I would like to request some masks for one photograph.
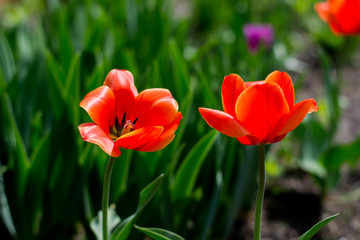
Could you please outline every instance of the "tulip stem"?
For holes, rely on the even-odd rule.
[[[260,240],[261,238],[261,222],[263,206],[263,202],[265,189],[265,181],[266,183],[265,174],[265,146],[266,145],[262,144],[258,146],[259,171],[258,186],[256,201],[255,212],[255,217],[254,236],[253,240]]]
[[[108,240],[108,229],[107,225],[108,221],[108,214],[109,196],[110,182],[112,170],[115,162],[115,158],[114,157],[110,157],[105,171],[103,186],[103,190],[102,207],[102,214],[103,234],[103,240]]]

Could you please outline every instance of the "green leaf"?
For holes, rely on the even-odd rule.
[[[111,235],[111,240],[123,240],[127,239],[136,220],[137,219],[144,208],[150,201],[158,190],[160,186],[164,176],[164,174],[161,174],[160,176],[151,183],[144,188],[140,193],[140,197],[138,205],[136,210],[134,214],[127,218],[123,221],[120,224]]]
[[[169,42],[169,46],[170,56],[173,64],[174,74],[174,82],[176,87],[177,95],[178,96],[184,96],[185,94],[188,89],[189,84],[189,80],[190,78],[188,74],[189,72],[187,66],[183,57],[180,51],[177,43],[175,39],[171,39]]]
[[[309,230],[302,235],[300,237],[298,240],[309,240],[323,227],[330,222],[340,214],[336,214],[322,220],[316,224]]]
[[[63,97],[62,93],[64,92],[64,88],[63,79],[65,79],[65,74],[63,70],[61,68],[59,63],[55,61],[54,57],[53,56],[49,50],[44,50],[44,54],[46,58],[46,62],[47,68],[50,74],[48,83],[49,85],[49,89],[48,89],[50,97],[52,102],[51,102],[53,106],[53,110],[58,119],[59,118],[63,115],[62,114],[64,106]]]
[[[11,236],[15,239],[16,237],[16,231],[8,203],[7,197],[5,193],[5,188],[3,176],[3,168],[6,168],[1,166],[1,161],[0,163],[0,203],[1,201],[0,208],[0,216],[3,223],[9,232]]]
[[[31,169],[30,171],[34,173],[36,175],[36,179],[43,184],[46,180],[48,161],[49,154],[50,150],[50,144],[51,146],[50,140],[51,140],[49,136],[50,136],[51,131],[47,132],[37,144],[31,155],[30,159],[31,165]]]
[[[6,83],[4,75],[2,70],[0,67],[0,95],[3,95],[4,90],[5,91],[7,83],[6,85]]]
[[[339,170],[342,164],[345,163],[349,163],[350,165],[354,165],[358,162],[360,154],[360,138],[357,139],[357,140],[348,144],[340,145],[333,146],[328,149],[323,156],[322,155],[321,161],[327,169]]]
[[[15,73],[16,69],[12,52],[8,42],[4,33],[0,29],[0,53],[1,51],[0,58],[0,65],[3,70],[4,77],[6,82],[10,82],[13,77]]]
[[[135,225],[136,230],[137,229],[148,236],[154,239],[155,240],[185,240],[182,237],[174,233],[164,229],[156,228],[146,228],[140,227]]]
[[[193,189],[201,167],[214,142],[218,133],[216,130],[212,130],[199,141],[190,151],[185,158],[183,162],[180,166],[176,174],[175,179],[172,186],[173,190],[173,201],[181,200],[180,199],[190,195]]]
[[[134,152],[135,151],[123,151],[122,153],[122,157],[121,161],[115,161],[115,163],[113,169],[113,173],[111,179],[111,185],[112,186],[110,197],[111,195],[112,202],[117,202],[122,194],[126,191],[127,187],[127,184],[130,172],[130,167],[132,160],[132,156]]]
[[[71,123],[72,121],[76,127],[79,123],[79,115],[80,109],[79,105],[80,101],[80,54],[78,53],[73,56],[68,73],[66,78],[65,87],[63,90],[63,100],[67,102],[67,105],[69,110],[69,114],[71,118]]]
[[[102,210],[98,211],[98,215],[90,222],[90,226],[92,230],[97,238],[98,239],[102,239],[102,221],[103,214],[102,216]],[[121,220],[119,216],[117,214],[115,208],[116,208],[114,204],[113,204],[111,205],[110,205],[107,212],[108,212],[108,227],[109,231],[114,228],[117,224],[119,224]]]
[[[190,118],[188,117],[182,119],[180,124],[179,127],[176,132],[176,136],[172,144],[171,145],[171,149],[172,147],[170,154],[171,156],[175,156],[177,153],[181,153],[178,151],[181,150],[181,146],[183,143],[183,137]],[[180,111],[182,112],[183,116],[190,116],[192,113],[194,98],[194,92],[195,86],[192,84],[190,88],[180,105]],[[171,167],[175,167],[177,164],[177,160],[172,163],[175,163]],[[170,172],[171,176],[174,169],[172,168],[171,168],[169,174]]]
[[[143,210],[143,209],[150,201],[158,190],[162,182],[164,175],[165,174],[161,174],[161,175],[146,187],[140,192],[140,198],[136,212],[137,213],[138,213]]]
[[[1,107],[2,111],[1,118],[1,123],[3,131],[5,137],[6,147],[9,152],[9,168],[14,168],[18,190],[17,191],[21,200],[24,196],[27,179],[28,171],[30,167],[30,163],[29,159],[24,142],[20,134],[16,121],[9,95],[5,93],[0,100],[1,100]]]
[[[205,100],[206,98],[206,106],[210,108],[216,108],[220,107],[218,105],[219,101],[218,100],[215,96],[211,88],[211,84],[209,84],[209,76],[205,74],[201,67],[203,66],[200,64],[196,64],[195,67],[199,79],[203,90],[202,89],[202,93]]]

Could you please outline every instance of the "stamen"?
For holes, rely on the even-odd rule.
[[[133,125],[135,125],[136,121],[137,123],[138,118],[137,118],[133,121]]]
[[[115,122],[115,127],[118,128],[119,126],[118,119],[116,115]]]
[[[126,115],[126,112],[125,112],[122,119],[122,127],[125,123]]]
[[[119,128],[120,126],[119,125],[117,116],[116,115],[115,122],[115,127],[117,136],[119,136]]]

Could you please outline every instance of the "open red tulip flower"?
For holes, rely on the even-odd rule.
[[[255,145],[275,143],[283,139],[287,134],[298,126],[303,120],[307,113],[316,112],[318,108],[314,99],[308,99],[295,104],[295,99],[294,88],[290,77],[286,72],[273,71],[264,81],[250,82],[244,82],[242,78],[236,74],[231,74],[225,77],[222,86],[222,103],[224,111],[222,111],[206,108],[199,108],[201,115],[209,125],[224,134],[231,137],[236,137],[242,144],[249,145]]]
[[[178,110],[178,106],[177,102],[172,96],[169,90],[165,89],[148,89],[138,93],[137,89],[134,84],[133,74],[126,70],[119,70],[115,69],[110,71],[105,80],[104,85],[94,90],[87,94],[80,104],[81,107],[86,110],[90,117],[95,122],[91,123],[83,123],[78,127],[83,140],[89,142],[96,144],[111,157],[118,157],[121,153],[120,148],[129,149],[148,152],[160,150],[169,144],[173,139],[175,135],[174,133],[178,127],[182,118],[182,114]]]
[[[321,19],[329,24],[333,32],[337,34],[349,35],[356,34],[360,34],[360,0],[326,0],[328,1],[315,4],[315,9]]]

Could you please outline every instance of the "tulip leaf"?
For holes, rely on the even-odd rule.
[[[1,109],[2,107],[1,121],[4,135],[6,140],[5,142],[7,145],[6,147],[9,151],[9,167],[12,168],[13,167],[15,171],[16,180],[18,188],[19,197],[20,199],[24,196],[27,178],[29,167],[30,169],[30,163],[29,159],[24,142],[21,136],[17,125],[9,95],[6,92],[1,98]]]
[[[136,230],[137,229],[141,232],[145,234],[155,240],[184,240],[184,238],[174,233],[164,229],[156,228],[148,228],[140,227],[135,225]]]
[[[1,166],[1,161],[0,164],[0,203],[1,201],[0,210],[0,216],[3,223],[6,227],[10,234],[15,240],[16,236],[16,231],[12,217],[9,206],[7,197],[5,193],[5,188],[3,176],[4,168],[6,167]]]
[[[93,232],[97,238],[98,239],[102,239],[102,216],[102,211],[98,211],[98,215],[93,219],[92,219],[90,223],[90,227]],[[120,218],[117,214],[115,209],[115,205],[110,205],[107,212],[108,212],[108,231],[109,231],[115,227],[117,227],[115,226],[121,222]]]
[[[175,80],[174,82],[176,85],[177,96],[184,96],[188,89],[189,84],[188,81],[190,78],[188,75],[189,70],[188,72],[187,66],[181,54],[177,43],[175,39],[171,39],[169,42],[169,47],[171,59],[174,67],[175,74],[174,75]]]
[[[309,240],[323,227],[337,217],[340,214],[336,214],[322,220],[316,224],[309,230],[302,235],[300,237],[298,240]]]
[[[158,190],[162,182],[164,175],[165,174],[161,174],[160,176],[144,188],[140,193],[140,197],[138,205],[136,210],[134,214],[130,216],[121,222],[119,226],[115,229],[113,233],[112,232],[111,240],[126,240],[129,235],[135,222],[142,211],[145,207],[150,201]]]
[[[213,193],[211,197],[211,201],[207,212],[203,227],[202,234],[200,239],[208,239],[211,231],[211,227],[212,227],[216,218],[216,214],[219,206],[219,202],[223,187],[224,182],[222,169],[221,166],[224,159],[226,148],[226,140],[223,139],[228,137],[224,135],[220,135],[217,139],[216,143],[220,143],[221,142],[225,144],[216,144],[215,147],[217,149],[215,171],[214,176],[215,174],[215,185]]]
[[[197,64],[196,63],[195,68],[197,72],[199,80],[200,79],[203,90],[204,99],[206,99],[206,106],[210,108],[218,108],[218,100],[215,96],[211,88],[211,85],[207,83],[208,81],[208,77],[204,72],[201,67],[203,65],[199,64]]]
[[[212,130],[206,135],[202,138],[200,140],[190,151],[185,158],[183,162],[180,166],[176,174],[175,179],[172,186],[173,190],[173,200],[176,201],[182,198],[190,195],[193,189],[201,167],[215,140],[218,133],[216,130]]]
[[[111,194],[110,195],[113,200],[113,202],[117,202],[121,195],[126,191],[127,187],[128,178],[130,173],[129,169],[132,161],[132,156],[134,151],[125,151],[125,149],[122,153],[122,159],[119,161],[115,161],[113,172],[111,179],[111,186],[113,186],[111,190]]]
[[[46,60],[47,68],[50,73],[48,84],[49,84],[49,94],[51,98],[52,103],[54,112],[56,116],[56,117],[60,118],[62,115],[62,113],[64,105],[62,93],[64,90],[64,86],[61,80],[65,78],[65,74],[59,65],[58,62],[57,63],[49,50],[45,50],[44,53]]]
[[[330,147],[321,158],[321,161],[327,169],[338,170],[339,170],[342,164],[344,163],[348,163],[353,166],[358,162],[360,154],[360,138],[358,138],[358,139],[351,143],[342,145],[338,145]]]
[[[66,100],[70,110],[69,114],[71,118],[73,123],[77,126],[79,123],[79,113],[80,109],[78,104],[80,101],[80,54],[75,54],[73,57],[71,62],[69,71],[66,78],[65,87],[63,90],[63,97],[65,102]]]
[[[6,87],[6,83],[4,75],[2,70],[0,67],[0,95],[3,95],[4,90],[5,92]]]
[[[16,69],[12,52],[8,42],[4,33],[0,29],[0,53],[1,51],[0,58],[0,65],[2,68],[5,81],[9,83],[13,77],[15,73]]]

